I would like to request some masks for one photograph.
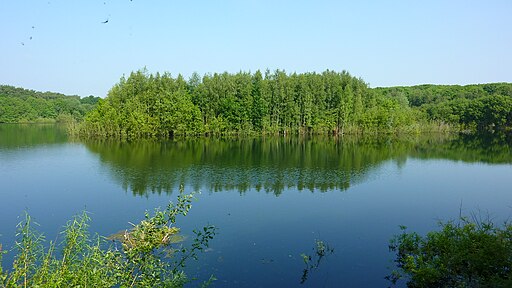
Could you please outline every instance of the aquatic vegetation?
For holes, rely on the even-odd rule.
[[[395,261],[397,268],[386,277],[393,285],[402,279],[406,279],[408,287],[512,287],[512,224],[506,223],[501,227],[497,227],[489,220],[480,220],[475,217],[471,220],[462,216],[458,224],[452,221],[440,224],[441,230],[429,232],[425,237],[414,232],[408,233],[405,226],[401,226],[402,233],[393,237],[389,245],[390,251],[397,252]]]
[[[160,236],[155,237],[153,241],[160,241],[162,245],[174,244],[182,242],[185,240],[185,236],[179,234],[179,229],[175,227],[164,227],[155,232],[160,234]],[[105,238],[108,240],[118,241],[124,245],[131,247],[138,245],[144,241],[144,235],[140,235],[143,239],[138,239],[134,234],[135,231],[133,229],[129,230],[123,230],[111,235]],[[209,248],[204,251],[209,252],[207,250],[212,248]]]
[[[312,256],[308,254],[304,253],[300,255],[304,262],[306,267],[303,272],[300,283],[303,284],[307,281],[309,273],[318,268],[323,257],[334,253],[334,249],[329,246],[326,242],[317,239],[315,242],[315,246],[313,249],[316,253]]]
[[[15,257],[11,271],[2,271],[0,265],[0,287],[170,287],[180,287],[190,281],[183,271],[187,260],[191,258],[197,259],[197,253],[207,248],[209,241],[215,236],[215,226],[205,226],[200,232],[195,231],[196,236],[190,247],[172,245],[184,239],[178,234],[180,229],[175,226],[177,215],[186,215],[191,208],[192,194],[180,194],[176,204],[171,202],[164,211],[158,209],[152,214],[147,212],[144,219],[129,231],[125,231],[121,240],[118,235],[111,237],[90,236],[88,230],[90,219],[86,212],[76,216],[67,223],[63,232],[63,241],[59,243],[51,242],[45,248],[44,237],[35,230],[30,215],[26,214],[25,220],[18,225],[18,239],[15,245]],[[122,243],[122,248],[118,249],[116,243],[111,243],[118,240]],[[0,245],[0,260],[3,252]],[[206,284],[214,280],[213,276]]]

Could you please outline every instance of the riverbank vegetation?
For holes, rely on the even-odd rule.
[[[181,287],[190,281],[183,271],[187,260],[197,257],[197,253],[208,247],[208,242],[214,237],[215,229],[212,225],[195,232],[196,236],[189,248],[177,243],[179,229],[175,225],[177,216],[187,214],[191,207],[192,194],[180,194],[176,204],[170,203],[165,210],[156,210],[153,215],[146,213],[144,220],[123,233],[124,241],[112,242],[102,237],[89,235],[88,229],[89,217],[85,212],[68,222],[62,234],[64,238],[58,243],[52,242],[44,246],[44,237],[33,228],[34,224],[29,215],[18,227],[18,238],[15,245],[15,258],[11,270],[3,271],[0,264],[0,287]],[[0,245],[0,260],[3,253],[9,253],[2,250]]]
[[[51,92],[41,92],[4,85],[0,85],[0,123],[48,123],[76,121],[81,121],[86,113],[93,109],[100,98],[92,96],[81,98],[78,96],[68,96],[63,94]]]
[[[319,134],[408,133],[431,131],[448,131],[502,130],[512,126],[512,84],[505,83],[462,86],[427,85],[410,87],[376,88],[372,89],[362,79],[351,76],[348,72],[296,73],[288,74],[281,70],[250,73],[246,72],[199,75],[194,73],[187,82],[180,74],[175,78],[168,74],[150,74],[145,70],[139,70],[120,80],[99,103],[86,117],[82,125],[74,127],[73,132],[83,137],[132,139],[137,138],[166,138],[178,135],[256,135]]]
[[[406,232],[406,227],[401,227],[403,232],[392,239],[390,245],[390,250],[396,253],[396,260],[397,270],[393,271],[387,278],[394,284],[403,279],[407,282],[407,287],[512,287],[512,227],[511,223],[506,223],[501,227],[497,227],[494,223],[487,219],[482,220],[475,217],[470,219],[462,217],[458,222],[450,222],[440,223],[440,231],[431,231],[425,237],[413,232]]]

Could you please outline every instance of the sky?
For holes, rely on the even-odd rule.
[[[0,7],[0,84],[9,85],[42,91],[51,91],[72,95],[105,97],[110,89],[122,76],[145,67],[151,73],[168,72],[175,76],[181,74],[187,78],[194,72],[198,74],[281,69],[289,73],[321,72],[327,69],[338,71],[346,70],[352,75],[361,78],[372,87],[428,84],[456,84],[460,85],[496,82],[512,82],[512,1],[435,0],[427,1],[333,1],[321,0],[251,1],[189,0],[185,1],[115,0],[60,1],[2,0]]]

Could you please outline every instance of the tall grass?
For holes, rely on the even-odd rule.
[[[0,287],[167,287],[181,287],[189,281],[183,270],[188,259],[197,257],[197,253],[208,247],[209,240],[213,238],[215,231],[214,226],[208,226],[197,232],[193,244],[189,247],[178,245],[172,236],[178,235],[180,229],[175,226],[177,215],[186,215],[191,207],[192,194],[180,194],[176,204],[171,202],[164,210],[155,210],[153,214],[145,213],[145,219],[131,229],[124,232],[119,242],[113,242],[104,237],[90,235],[88,231],[90,219],[86,212],[77,215],[65,225],[61,243],[51,242],[45,245],[45,237],[34,229],[34,223],[29,215],[25,213],[25,218],[18,226],[17,238],[13,252],[15,256],[11,270],[3,271],[0,264]],[[4,253],[0,248],[0,262]]]

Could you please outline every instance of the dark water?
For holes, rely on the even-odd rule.
[[[67,140],[64,130],[53,126],[0,125],[0,241],[6,247],[12,246],[19,216],[26,209],[39,224],[49,240],[54,240],[67,219],[85,209],[90,212],[93,219],[90,229],[102,235],[108,235],[128,227],[128,222],[136,222],[143,217],[143,212],[166,204],[175,198],[181,185],[187,192],[201,191],[189,215],[178,222],[185,234],[191,234],[192,229],[209,224],[215,224],[219,229],[209,251],[200,255],[200,262],[189,262],[188,274],[205,280],[212,273],[217,278],[214,287],[388,287],[384,277],[391,271],[393,255],[388,252],[388,240],[404,225],[420,233],[435,229],[437,221],[457,218],[461,206],[464,214],[476,212],[500,222],[512,216],[512,152],[509,138],[502,136],[443,136],[356,138],[279,138],[182,140],[178,141],[122,143],[94,141],[76,142]],[[334,249],[334,253],[323,258],[317,269],[310,271],[304,283],[300,283],[305,265],[300,255],[304,253],[314,255],[315,240],[322,240]],[[4,267],[10,266],[11,253],[4,258]]]

